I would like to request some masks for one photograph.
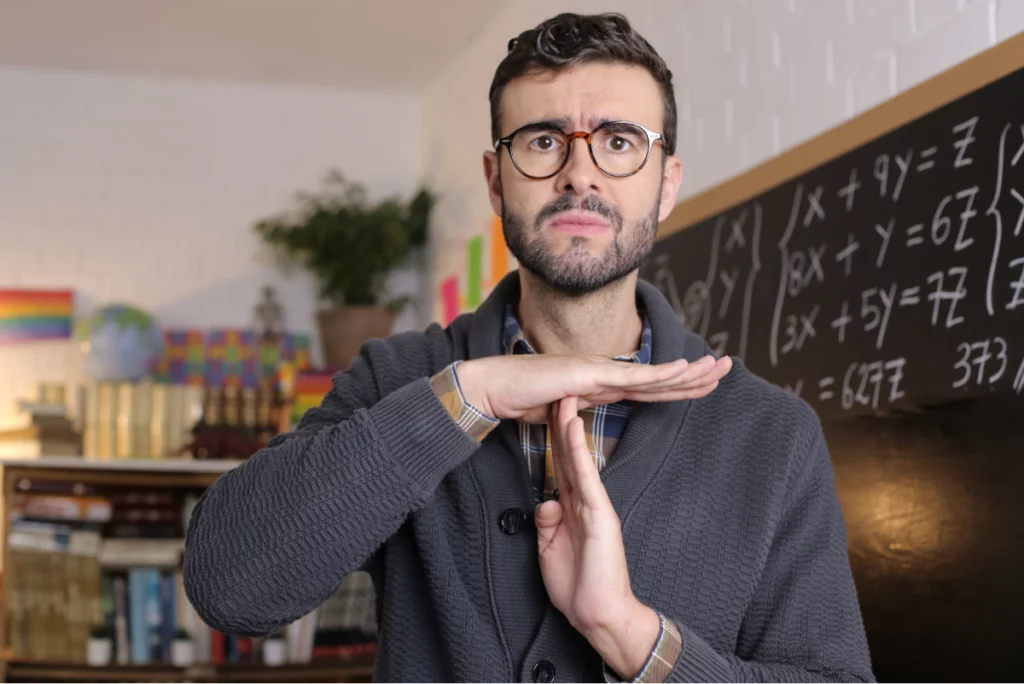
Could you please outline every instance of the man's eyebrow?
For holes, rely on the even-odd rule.
[[[518,128],[543,129],[557,129],[562,131],[569,132],[570,122],[569,118],[553,118],[549,119],[543,119],[529,122]],[[621,118],[607,117],[587,120],[591,125],[589,130],[593,130],[609,122],[622,120]]]
[[[556,118],[554,119],[545,119],[529,122],[520,128],[526,128],[526,127],[539,129],[544,128],[553,128],[565,131],[569,124],[569,120],[566,118]]]

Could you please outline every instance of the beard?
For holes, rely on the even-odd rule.
[[[657,201],[650,213],[626,225],[620,211],[594,194],[581,198],[570,195],[561,195],[538,213],[528,230],[525,218],[507,210],[507,202],[502,204],[502,223],[505,240],[510,250],[521,266],[535,275],[553,289],[570,296],[582,296],[599,290],[623,278],[641,266],[652,252],[657,230],[659,206]],[[610,223],[615,237],[602,254],[591,254],[589,239],[581,236],[572,237],[569,247],[561,254],[552,253],[542,239],[541,226],[545,220],[561,212],[582,210],[597,213]]]

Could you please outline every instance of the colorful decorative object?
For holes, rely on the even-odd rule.
[[[164,336],[149,314],[135,307],[124,304],[112,304],[100,308],[91,315],[78,321],[75,330],[75,337],[84,356],[84,371],[92,380],[115,382],[130,382],[140,380],[153,374],[164,354]]]
[[[459,300],[459,282],[457,276],[453,275],[445,279],[441,284],[441,299],[443,307],[443,324],[447,325],[458,316],[460,311]]]
[[[251,331],[239,329],[213,329],[206,335],[206,366],[205,383],[207,387],[237,388],[248,387],[255,388],[259,383],[255,361],[257,353],[256,344],[256,334]],[[246,380],[252,383],[247,385]]]
[[[296,425],[301,419],[305,412],[320,405],[332,386],[332,373],[328,371],[322,371],[307,370],[298,373],[295,378],[291,418],[292,425]]]
[[[483,279],[483,236],[477,235],[467,243],[467,304],[472,309],[476,309],[482,301]]]
[[[440,281],[437,299],[440,317],[444,325],[449,324],[458,314],[476,309],[497,283],[511,270],[510,257],[504,237],[501,217],[493,216],[486,234],[473,235],[465,244],[465,254],[463,266],[459,271],[446,277]],[[484,257],[489,249],[489,258]]]
[[[219,329],[195,330],[167,329],[164,334],[166,352],[157,367],[156,382],[196,385],[211,388],[256,389],[269,383],[277,384],[284,363],[292,364],[298,372],[310,367],[311,335],[305,334],[285,333],[279,341],[261,340],[256,332],[248,329]]]
[[[69,290],[45,290],[9,289],[0,291],[0,344],[11,344],[31,341],[68,339],[72,336],[73,292]]]
[[[165,353],[158,365],[155,376],[156,382],[173,384],[202,385],[204,381],[205,364],[204,360],[205,354],[204,335],[201,330],[164,330]]]
[[[491,253],[491,266],[489,283],[488,288],[492,288],[510,271],[509,262],[509,254],[504,237],[502,221],[500,216],[492,216],[490,241]]]

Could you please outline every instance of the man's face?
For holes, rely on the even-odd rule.
[[[507,244],[521,265],[564,294],[581,295],[597,290],[637,270],[653,247],[658,222],[672,211],[681,177],[681,164],[675,156],[666,160],[661,143],[656,143],[644,168],[630,177],[607,176],[595,165],[583,139],[574,140],[566,167],[549,179],[537,180],[526,177],[515,168],[506,149],[485,153],[484,161],[493,209],[502,217]],[[652,76],[642,67],[607,64],[588,64],[557,73],[550,72],[519,78],[508,84],[501,99],[501,129],[504,136],[525,125],[542,121],[560,121],[565,132],[591,131],[605,121],[622,120],[636,122],[653,131],[663,132],[663,103],[660,88]]]

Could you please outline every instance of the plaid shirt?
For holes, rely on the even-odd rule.
[[[598,406],[580,410],[579,415],[583,419],[587,444],[599,472],[613,455],[631,414],[632,402],[624,400],[615,404]],[[529,473],[535,498],[538,502],[557,497],[557,484],[547,426],[519,423],[518,428],[525,465]],[[466,402],[458,382],[456,361],[432,379],[433,387],[451,417],[470,435],[480,442],[499,424],[498,420],[485,414]],[[675,665],[683,646],[678,626],[658,612],[661,628],[651,655],[634,682],[663,682]],[[513,307],[506,305],[503,335],[503,346],[505,354],[531,354],[536,352],[524,336]],[[651,328],[645,316],[639,350],[614,359],[646,364],[651,362]],[[620,678],[605,665],[604,670],[606,682],[621,682]]]

